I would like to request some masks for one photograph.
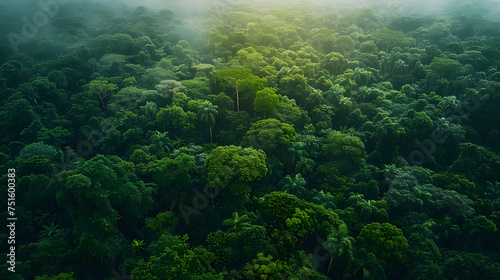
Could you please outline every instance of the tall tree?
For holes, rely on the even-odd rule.
[[[233,89],[236,94],[237,111],[239,112],[240,106],[240,93],[245,92],[251,95],[246,97],[250,100],[253,106],[253,100],[256,92],[263,89],[267,83],[267,80],[253,75],[251,69],[241,68],[239,69],[225,69],[215,72],[212,81],[212,92],[220,91],[221,92],[228,92]]]
[[[198,111],[198,115],[202,120],[203,121],[207,123],[210,131],[210,137],[211,143],[213,142],[212,131],[213,128],[215,124],[215,118],[218,114],[218,110],[217,112],[218,107],[217,105],[213,105],[210,101],[206,101],[199,107]]]
[[[85,91],[88,96],[94,96],[98,98],[100,102],[104,109],[105,103],[105,99],[108,97],[118,89],[117,85],[108,83],[108,81],[102,80],[94,80],[85,86],[86,91]]]

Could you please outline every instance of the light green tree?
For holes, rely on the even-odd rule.
[[[117,85],[113,84],[111,84],[107,81],[103,80],[93,80],[84,87],[85,89],[85,93],[90,97],[97,97],[104,109],[105,103],[105,99],[118,90],[118,89]]]
[[[373,253],[379,258],[386,260],[391,260],[401,264],[406,260],[406,256],[409,248],[408,242],[400,229],[393,225],[388,223],[371,223],[362,228],[361,232],[358,237],[358,244],[359,244]]]

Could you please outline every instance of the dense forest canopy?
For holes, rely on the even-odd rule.
[[[15,215],[15,230],[0,230],[2,257],[0,279],[72,280],[108,279],[399,279],[497,279],[500,274],[500,46],[500,6],[494,1],[335,1],[291,1],[283,2],[223,0],[201,2],[157,1],[109,1],[46,0],[28,6],[26,1],[3,1],[0,5],[0,161],[4,186],[16,186],[0,193],[0,201],[9,202],[0,213],[4,221]]]

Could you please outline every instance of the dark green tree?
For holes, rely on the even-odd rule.
[[[209,128],[210,132],[210,137],[211,143],[213,142],[212,137],[212,130],[215,125],[215,119],[218,114],[218,110],[217,112],[218,107],[217,105],[213,105],[210,101],[206,101],[199,107],[198,111],[198,115],[202,121],[206,122]]]

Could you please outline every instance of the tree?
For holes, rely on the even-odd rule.
[[[213,142],[212,139],[212,130],[215,124],[215,118],[218,114],[217,107],[219,106],[215,105],[208,101],[206,101],[199,107],[198,111],[198,115],[202,121],[206,122],[208,126],[210,131],[210,135],[211,143]]]
[[[2,132],[3,140],[8,141],[17,140],[21,132],[31,124],[35,120],[36,116],[32,106],[27,100],[23,99],[17,99],[5,103],[0,112],[1,126],[0,132]]]
[[[59,139],[61,138],[65,138],[72,135],[71,134],[66,128],[65,130],[62,126],[58,126],[50,130],[44,127],[39,130],[38,135],[38,140],[44,141],[44,142],[59,148],[61,144],[62,144],[66,141]]]
[[[147,120],[154,120],[158,112],[158,108],[156,103],[154,102],[147,101],[145,105],[141,107]]]
[[[406,35],[400,31],[396,31],[384,28],[385,29],[379,29],[374,32],[374,40],[379,49],[383,50],[386,52],[390,52],[392,48],[397,47],[404,47],[407,43]]]
[[[310,86],[307,83],[306,79],[303,75],[303,73],[299,74],[298,72],[303,72],[301,71],[297,71],[296,67],[292,67],[291,73],[282,76],[279,81],[278,93],[291,99],[294,99],[298,106],[305,107],[307,99],[312,91]],[[283,74],[283,70],[279,72]],[[287,71],[290,72],[290,70]]]
[[[365,146],[363,142],[358,137],[346,134],[337,133],[332,135],[329,139],[327,144],[323,145],[322,150],[333,157],[334,160],[347,162],[354,167],[359,167],[365,164]]]
[[[433,127],[433,123],[430,117],[424,112],[416,112],[412,109],[411,109],[404,113],[399,123],[404,127],[406,136],[413,141],[416,139],[420,139],[426,135],[429,130]]]
[[[187,148],[178,147],[175,154],[172,153],[171,157],[163,157],[159,160],[151,161],[146,165],[146,173],[152,177],[152,181],[158,186],[157,193],[159,200],[156,204],[162,205],[168,209],[172,209],[176,203],[180,203],[188,200],[188,194],[187,190],[191,188],[193,183],[191,176],[196,165],[194,157],[186,152]]]
[[[209,156],[205,162],[205,166],[207,174],[207,180],[211,188],[215,187],[223,191],[227,188],[234,196],[247,196],[250,191],[250,189],[246,183],[261,179],[267,174],[268,170],[266,164],[266,156],[263,151],[252,148],[244,148],[232,145],[230,146],[220,146],[210,152]]]
[[[405,134],[405,130],[399,123],[394,121],[390,117],[385,117],[380,121],[375,124],[375,133],[373,133],[373,139],[376,143],[375,152],[370,156],[372,157],[377,154],[380,156],[378,164],[388,163],[392,162],[399,152],[400,140]]]
[[[277,149],[279,146],[284,147],[289,145],[296,139],[297,135],[292,125],[284,123],[280,121],[275,119],[270,118],[268,119],[260,120],[253,124],[246,133],[243,140],[243,145],[248,146],[252,146],[259,149],[262,149],[270,153]]]
[[[185,112],[183,108],[179,106],[175,105],[171,105],[166,108],[160,109],[156,116],[156,121],[162,128],[171,132],[177,132],[181,133],[186,132],[194,128],[193,122],[196,116],[193,112]]]
[[[236,98],[237,110],[239,113],[240,105],[240,92],[249,94],[251,96],[247,96],[247,99],[251,100],[253,105],[253,97],[257,91],[262,90],[267,83],[266,79],[257,77],[253,75],[251,69],[240,68],[242,69],[225,69],[215,72],[212,81],[212,92],[231,92],[226,89],[233,90],[236,94]]]
[[[291,273],[290,267],[281,261],[277,260],[273,262],[273,257],[269,255],[266,257],[263,253],[259,253],[256,259],[252,260],[252,262],[245,265],[243,274],[246,279],[253,280],[266,279],[273,280],[277,280],[284,279],[284,275],[287,275]]]
[[[279,182],[279,185],[282,186],[283,190],[284,191],[288,193],[292,194],[300,198],[305,198],[306,196],[307,190],[306,186],[307,184],[304,178],[303,179],[300,173],[298,173],[293,177],[289,175],[288,175]]]
[[[455,251],[451,251],[451,257],[445,260],[444,264],[445,278],[450,279],[459,278],[475,280],[491,280],[496,279],[500,272],[500,265],[488,257],[478,253],[471,253]]]
[[[97,97],[99,100],[103,108],[105,107],[105,99],[106,99],[114,93],[118,89],[117,85],[113,84],[111,84],[107,81],[103,80],[93,80],[85,86],[85,93],[90,97]]]
[[[156,243],[151,245],[148,250],[154,252],[148,260],[139,260],[132,273],[133,279],[141,280],[158,279],[172,280],[179,279],[205,279],[200,277],[204,275],[209,279],[214,279],[221,280],[221,278],[215,276],[215,270],[211,267],[216,260],[215,255],[204,248],[200,246],[193,248],[189,245],[187,235],[181,236],[175,236],[164,234],[160,238]]]
[[[59,225],[54,225],[54,222],[52,222],[47,226],[42,226],[43,230],[40,231],[38,237],[39,239],[49,237],[51,236],[56,232]]]
[[[353,247],[354,239],[348,235],[349,231],[347,225],[341,224],[338,230],[328,234],[327,239],[322,245],[328,253],[330,257],[330,261],[328,267],[326,275],[330,275],[330,271],[334,258],[336,261],[335,265],[334,274],[338,277],[342,277],[344,272],[348,269],[349,265],[353,260]]]
[[[500,181],[500,156],[480,146],[470,143],[462,143],[460,146],[460,153],[458,159],[450,166],[450,171],[457,174],[463,174],[468,179],[477,183],[484,183],[488,181],[492,182],[496,181]]]
[[[222,226],[232,226],[232,230],[235,231],[240,227],[244,227],[249,225],[250,223],[250,219],[248,215],[246,214],[245,214],[241,216],[237,213],[239,212],[233,212],[232,217],[231,219],[227,219],[223,221]]]
[[[388,213],[388,208],[387,203],[383,200],[378,201],[370,200],[365,200],[363,195],[359,194],[353,194],[345,203],[344,207],[351,207],[355,210],[359,217],[363,222],[386,222],[389,220]]]
[[[332,52],[328,54],[327,54],[323,60],[322,63],[323,68],[327,70],[333,75],[339,75],[343,73],[347,65],[347,61],[343,55],[337,52]]]
[[[141,77],[142,85],[148,89],[155,89],[155,86],[166,80],[170,81],[178,79],[177,78],[173,71],[164,69],[159,67],[155,67],[157,68],[148,68]]]
[[[265,116],[263,117],[268,117],[275,111],[277,106],[279,102],[279,98],[274,88],[266,88],[262,90],[257,92],[256,95],[254,103],[254,107],[256,112],[261,113]]]
[[[36,143],[32,143],[27,145],[20,151],[19,156],[21,158],[27,159],[28,158],[35,155],[42,155],[48,158],[48,159],[52,159],[57,153],[57,151],[53,146],[45,144],[42,142],[38,142]]]
[[[152,231],[162,234],[170,231],[177,226],[178,222],[178,218],[176,217],[174,212],[168,211],[165,212],[157,213],[156,217],[152,218],[146,218],[146,227],[147,227]]]
[[[429,66],[429,70],[437,74],[442,78],[449,79],[455,79],[459,75],[465,71],[465,69],[461,63],[455,60],[447,58],[434,57],[431,62]]]
[[[305,176],[313,174],[316,166],[316,162],[310,158],[302,157],[297,163],[295,166],[295,170],[298,174],[299,173],[305,174]]]
[[[225,250],[226,253],[222,252],[220,247],[216,249],[230,259],[230,263],[233,264],[239,263],[250,260],[260,253],[268,251],[269,245],[269,241],[266,235],[266,229],[264,226],[252,224],[252,221],[256,219],[255,213],[250,212],[240,216],[237,212],[233,212],[232,217],[223,221],[222,226],[230,228],[222,235],[218,234],[213,235],[210,239],[210,244],[213,248],[223,244],[230,250]],[[224,239],[216,241],[216,236],[219,235],[218,237]],[[209,241],[207,237],[207,242]]]
[[[140,250],[144,250],[143,245],[144,247],[145,243],[144,240],[138,240],[134,239],[131,244],[131,246],[134,252],[134,254],[139,254],[140,252]]]
[[[322,206],[326,209],[329,209],[334,210],[337,208],[335,204],[336,199],[335,198],[335,197],[328,192],[326,193],[322,190],[318,192],[318,191],[314,189],[309,192],[313,195],[310,201],[311,202]]]
[[[305,112],[298,107],[294,99],[290,99],[286,96],[279,96],[280,98],[279,102],[276,107],[271,118],[276,118],[282,122],[291,124],[298,125],[299,121],[303,120]],[[307,120],[307,115],[305,117]]]
[[[407,252],[409,248],[408,242],[404,236],[402,231],[393,225],[388,223],[372,223],[363,227],[357,239],[358,244],[369,250],[381,259],[394,261],[398,263],[402,263],[406,260]]]

